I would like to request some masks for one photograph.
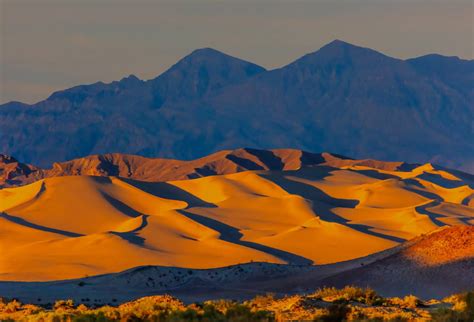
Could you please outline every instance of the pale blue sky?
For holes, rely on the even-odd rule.
[[[15,100],[31,103],[44,99],[53,91],[80,84],[116,80],[132,73],[143,79],[153,78],[195,48],[212,47],[243,59],[249,60],[270,69],[284,65],[336,38],[381,51],[388,55],[403,58],[413,57],[434,52],[472,59],[474,38],[473,0],[379,0],[247,1],[187,0],[162,1],[128,0],[0,0],[0,103]]]

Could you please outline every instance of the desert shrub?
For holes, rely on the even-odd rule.
[[[127,322],[142,321],[165,322],[224,322],[257,321],[262,322],[290,320],[344,321],[406,321],[425,320],[431,316],[434,321],[472,321],[474,316],[474,292],[470,292],[454,295],[444,299],[444,306],[452,306],[438,309],[432,312],[422,306],[422,302],[415,296],[407,296],[403,298],[394,298],[384,299],[379,296],[371,289],[358,288],[350,286],[342,289],[328,288],[321,289],[310,295],[295,295],[276,299],[270,294],[259,296],[247,302],[239,302],[227,300],[210,301],[185,305],[176,298],[169,296],[153,296],[143,298],[114,307],[106,305],[98,308],[88,307],[82,304],[76,307],[72,300],[58,301],[48,309],[29,304],[24,305],[15,300],[9,301],[3,300],[0,304],[0,321],[53,322],[89,322],[122,321]],[[430,301],[425,304],[430,306]]]
[[[203,312],[202,319],[203,322],[224,322],[225,320],[225,315],[221,312],[217,310],[217,308],[213,305],[206,304],[203,308]]]
[[[466,311],[469,317],[473,320],[474,320],[474,291],[469,291],[471,292],[467,292],[465,296],[466,306]]]
[[[440,308],[434,312],[432,314],[433,319],[437,321],[474,321],[474,291],[470,291],[465,293],[457,294],[451,296],[444,299],[443,301],[452,304],[452,308]]]
[[[131,302],[125,303],[119,306],[118,309],[122,316],[127,315],[129,319],[133,319],[135,316],[140,319],[148,321],[152,320],[161,321],[166,321],[167,316],[174,311],[180,311],[186,309],[183,303],[175,298],[166,295],[164,296],[157,296],[145,297]],[[111,312],[114,312],[113,307]],[[133,316],[130,314],[133,313]]]
[[[142,318],[138,317],[135,313],[131,312],[126,312],[128,313],[123,314],[120,320],[122,322],[139,322],[144,321]]]
[[[312,292],[311,297],[318,298],[316,299],[321,299],[332,296],[335,296],[339,294],[339,290],[333,287],[325,287],[323,288],[317,289],[313,294]]]
[[[67,300],[60,300],[56,301],[53,307],[55,311],[58,310],[70,310],[74,308],[74,304],[73,300],[69,299]]]
[[[168,316],[166,320],[168,322],[179,322],[183,321],[190,322],[199,322],[200,320],[200,316],[199,314],[196,310],[189,308],[183,311],[175,310],[177,311],[172,311]]]
[[[452,302],[453,306],[453,310],[455,310],[460,312],[464,312],[470,316],[474,316],[474,291],[454,295],[454,299]]]
[[[444,322],[459,321],[463,321],[462,316],[463,314],[458,311],[448,308],[439,308],[431,314],[432,317],[434,321]]]
[[[22,303],[15,299],[9,302],[4,306],[3,311],[6,313],[13,313],[19,311],[22,305]]]
[[[252,312],[248,306],[239,304],[236,304],[227,310],[225,316],[227,321],[232,322],[242,322],[265,321],[274,321],[273,313],[266,311],[256,311]]]
[[[108,319],[107,319],[104,314],[103,312],[99,312],[95,313],[81,313],[83,314],[73,316],[71,320],[73,322],[103,322],[112,321]]]
[[[415,296],[413,295],[409,295],[404,297],[403,302],[405,305],[405,307],[413,309],[418,307],[422,305],[422,301]]]
[[[31,318],[27,321],[48,322],[56,322],[69,321],[73,321],[74,316],[70,314],[65,312],[60,313],[58,312],[43,312],[40,314],[32,316],[34,318]]]
[[[417,298],[417,297],[413,295],[409,295],[402,298],[400,298],[396,297],[387,299],[387,304],[403,308],[414,309],[422,305],[422,301]]]
[[[236,302],[231,300],[219,299],[221,300],[208,301],[204,302],[204,305],[211,305],[215,307],[216,309],[224,314],[226,314],[227,310],[232,307],[236,305]]]
[[[259,295],[257,296],[249,302],[251,306],[258,307],[266,307],[268,306],[275,301],[275,299],[274,294],[270,293],[265,294],[267,295]]]
[[[119,310],[117,308],[108,306],[105,306],[93,311],[96,313],[102,315],[108,320],[116,321],[120,319],[121,318],[121,314]],[[89,313],[91,311],[86,311],[86,313]]]
[[[80,311],[87,311],[88,309],[88,308],[85,304],[81,304],[77,306],[77,310]]]
[[[351,307],[349,311],[348,311],[346,315],[346,319],[349,321],[362,321],[367,320],[367,317],[362,310],[360,310],[355,307]]]
[[[396,307],[391,307],[381,306],[377,307],[371,306],[352,306],[350,311],[347,316],[347,321],[393,321],[391,322],[400,321],[426,321],[426,314],[424,317],[417,312],[412,310],[408,310]]]
[[[350,311],[350,307],[345,304],[335,303],[328,307],[328,311],[327,314],[323,315],[319,318],[320,321],[329,322],[336,322],[343,321],[347,319],[347,316]]]
[[[310,296],[320,299],[324,299],[328,300],[332,302],[341,303],[345,303],[350,301],[354,301],[370,305],[380,305],[384,303],[383,298],[378,295],[373,289],[369,288],[363,288],[352,286],[347,286],[341,289],[337,289],[333,287],[319,289],[314,293]]]

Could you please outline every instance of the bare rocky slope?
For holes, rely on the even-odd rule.
[[[386,295],[392,296],[411,293],[424,297],[438,297],[448,295],[453,289],[457,292],[474,290],[474,226],[457,226],[444,229],[422,236],[418,237],[411,241],[398,252],[375,262],[337,274],[322,281],[324,285],[344,286],[350,284],[361,286],[369,285]]]

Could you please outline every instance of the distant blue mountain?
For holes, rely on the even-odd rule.
[[[222,149],[242,147],[267,148],[295,148],[313,151],[328,151],[358,158],[371,158],[436,163],[474,172],[474,61],[436,55],[432,55],[406,60],[392,58],[375,51],[337,40],[281,68],[268,71],[261,67],[209,48],[196,50],[156,78],[144,82],[133,75],[108,84],[100,82],[56,92],[45,100],[32,105],[15,102],[0,105],[0,153],[10,154],[25,162],[46,166],[56,162],[92,154],[116,152],[184,159],[193,159]]]

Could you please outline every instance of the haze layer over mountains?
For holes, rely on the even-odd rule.
[[[247,146],[257,148],[299,148],[309,151],[329,151],[358,158],[372,158],[413,162],[433,162],[470,171],[474,170],[474,85],[474,61],[434,54],[407,60],[395,59],[374,51],[336,40],[317,51],[306,55],[279,69],[268,71],[261,67],[208,48],[194,51],[155,79],[144,81],[132,75],[109,84],[100,82],[55,92],[45,100],[33,105],[11,102],[0,106],[0,152],[13,156],[22,161],[46,167],[53,163],[93,154],[117,152],[153,157],[168,157],[182,159],[194,159],[221,150]]]

